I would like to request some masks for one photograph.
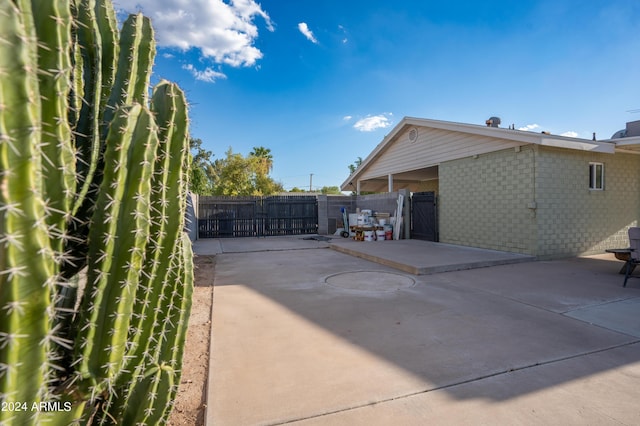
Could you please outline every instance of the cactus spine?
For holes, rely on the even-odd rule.
[[[22,10],[12,2],[0,2],[0,27],[3,33],[0,37],[0,129],[0,323],[0,376],[3,398],[16,401],[39,400],[45,395],[49,378],[45,367],[41,367],[49,362],[51,347],[51,316],[50,303],[55,272],[54,259],[48,232],[42,192],[41,170],[42,152],[40,96],[38,84],[36,50],[32,23],[24,24],[24,17],[30,15],[30,3],[21,4]],[[0,411],[0,422],[19,417],[10,412]]]
[[[148,100],[149,82],[155,49],[150,21],[138,13],[129,17],[118,34],[112,3],[108,0],[0,0],[0,243],[0,400],[7,403],[27,402],[31,404],[65,402],[66,411],[0,411],[0,423],[9,425],[68,424],[158,424],[166,421],[179,383],[184,339],[191,303],[193,268],[190,241],[182,231],[186,206],[188,135],[187,106],[183,92],[174,84],[162,80]]]

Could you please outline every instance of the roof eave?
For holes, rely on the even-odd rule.
[[[631,137],[627,137],[618,139],[614,139],[608,140],[615,145],[616,152],[621,152],[639,154],[640,152],[640,136],[635,136]]]
[[[597,141],[531,132],[519,130],[485,126],[463,123],[445,121],[411,117],[404,117],[383,139],[365,159],[356,170],[341,185],[342,190],[353,182],[357,180],[358,175],[367,168],[368,164],[380,155],[386,147],[405,127],[418,126],[467,133],[519,142],[526,144],[532,144],[591,152],[614,153],[617,143],[611,140]]]

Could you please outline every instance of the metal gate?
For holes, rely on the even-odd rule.
[[[318,205],[316,196],[278,196],[258,197],[200,196],[198,224],[199,238],[213,238],[288,235],[313,234],[318,232]]]
[[[437,214],[437,200],[435,192],[420,192],[412,194],[411,201],[411,238],[432,241],[438,241]]]

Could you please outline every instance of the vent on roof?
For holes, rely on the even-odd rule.
[[[414,142],[417,140],[418,134],[418,130],[414,127],[410,129],[409,134],[409,140],[410,142]]]
[[[623,138],[627,136],[627,130],[625,129],[623,129],[618,131],[612,135],[611,139],[616,139]]]
[[[491,117],[485,122],[488,127],[499,127],[501,120],[499,117],[494,117]]]

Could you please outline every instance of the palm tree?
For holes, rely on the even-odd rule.
[[[348,167],[350,171],[350,172],[352,175],[361,164],[363,160],[362,157],[357,157],[357,158],[354,163],[349,165]]]
[[[263,160],[267,173],[271,171],[273,163],[273,157],[270,149],[261,146],[259,147],[253,147],[253,149],[249,155],[256,157]]]

